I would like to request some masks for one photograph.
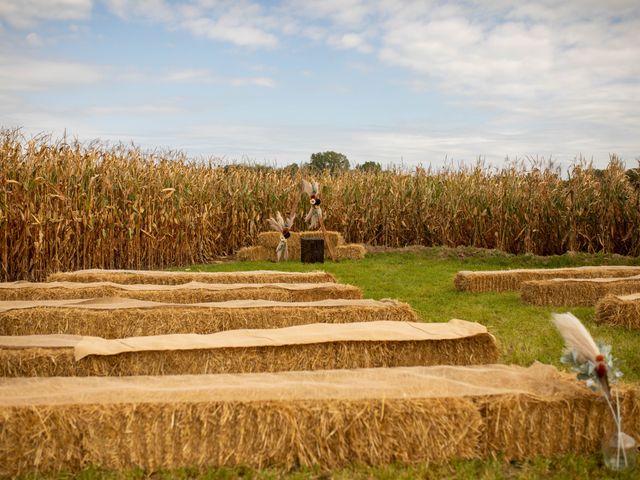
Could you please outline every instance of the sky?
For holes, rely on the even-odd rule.
[[[640,0],[435,1],[337,0],[228,1],[224,0],[0,0],[0,128],[20,128],[24,135],[50,134],[55,140],[63,135],[85,142],[97,139],[107,143],[132,143],[144,149],[183,151],[191,157],[283,165],[308,161],[311,153],[332,150],[344,153],[353,165],[369,161],[403,167],[473,164],[478,160],[501,167],[507,160],[552,160],[557,165],[569,165],[580,155],[601,168],[617,153],[631,169],[640,162]]]

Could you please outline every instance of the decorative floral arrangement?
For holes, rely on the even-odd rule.
[[[601,391],[606,401],[613,418],[616,430],[612,438],[605,439],[603,443],[603,451],[605,455],[605,462],[611,469],[620,470],[632,466],[633,462],[631,455],[635,455],[635,440],[622,431],[622,422],[618,391],[615,392],[615,409],[610,385],[616,382],[623,374],[618,368],[616,360],[611,353],[611,346],[595,342],[580,320],[570,313],[563,314],[553,314],[553,322],[565,340],[565,351],[561,358],[561,363],[571,365],[572,371],[576,372],[578,379],[584,381],[587,387],[594,391]]]

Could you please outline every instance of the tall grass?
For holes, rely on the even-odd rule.
[[[107,146],[96,142],[87,144],[38,138],[25,141],[17,131],[2,130],[0,136],[0,280],[41,279],[51,271],[85,268],[153,268],[205,262],[253,243],[257,233],[267,228],[265,220],[277,210],[284,210],[299,187],[299,177],[291,171],[189,162],[180,152],[143,152],[132,146]],[[351,171],[336,175],[326,173],[317,178],[322,185],[327,227],[343,232],[348,241],[391,246],[414,244],[496,248],[514,253],[557,254],[569,250],[594,252],[599,251],[640,255],[640,192],[628,181],[622,163],[613,157],[607,169],[598,171],[584,165],[575,165],[564,180],[557,171],[547,167],[529,171],[517,166],[494,169],[481,167],[433,172],[418,169],[411,173],[393,171],[373,172]],[[307,205],[302,200],[298,207],[299,218]]]

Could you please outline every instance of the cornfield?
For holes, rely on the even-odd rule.
[[[299,189],[300,174],[289,170],[191,161],[179,152],[144,152],[134,146],[54,141],[45,136],[26,140],[16,130],[1,130],[0,141],[0,280],[42,280],[49,272],[89,268],[156,268],[206,262],[253,243],[258,233],[267,229],[266,219],[277,210],[285,211]],[[348,242],[393,246],[416,244],[494,248],[514,253],[557,254],[569,250],[640,255],[640,190],[626,176],[623,163],[613,156],[607,168],[599,171],[578,162],[564,176],[550,165],[530,170],[514,164],[500,169],[481,166],[457,169],[401,171],[325,173],[315,178],[321,183],[327,228],[342,232]],[[303,216],[307,204],[304,198],[297,205],[298,218]],[[296,228],[303,229],[299,219]]]

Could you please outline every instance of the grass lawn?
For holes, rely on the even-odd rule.
[[[498,340],[502,362],[527,366],[536,361],[558,365],[563,341],[550,322],[550,312],[567,310],[526,305],[521,302],[518,293],[499,293],[472,294],[455,291],[452,279],[458,270],[555,267],[608,264],[640,264],[640,259],[611,256],[578,254],[552,257],[516,256],[474,249],[417,248],[404,251],[370,254],[364,260],[308,265],[292,262],[277,264],[270,262],[231,262],[208,266],[200,265],[192,266],[189,270],[224,271],[270,269],[300,271],[322,269],[333,273],[340,282],[360,286],[367,298],[394,298],[410,303],[425,322],[440,322],[455,318],[483,323]],[[499,459],[483,461],[455,461],[442,465],[390,465],[382,467],[354,466],[330,472],[308,469],[287,472],[276,469],[254,470],[249,468],[213,469],[202,471],[186,469],[154,474],[155,478],[200,478],[223,479],[241,478],[270,479],[284,478],[295,479],[329,478],[344,479],[449,478],[462,479],[524,478],[595,479],[601,478],[640,479],[640,468],[619,475],[604,469],[599,455],[583,456],[568,455],[552,459],[538,459],[524,463],[505,462]],[[594,321],[594,307],[581,307],[569,309],[586,324],[595,339],[613,345],[613,355],[622,361],[621,367],[627,382],[640,383],[640,332],[597,325]],[[76,478],[146,478],[144,472],[108,472],[88,468]],[[66,478],[63,474],[54,478]]]

